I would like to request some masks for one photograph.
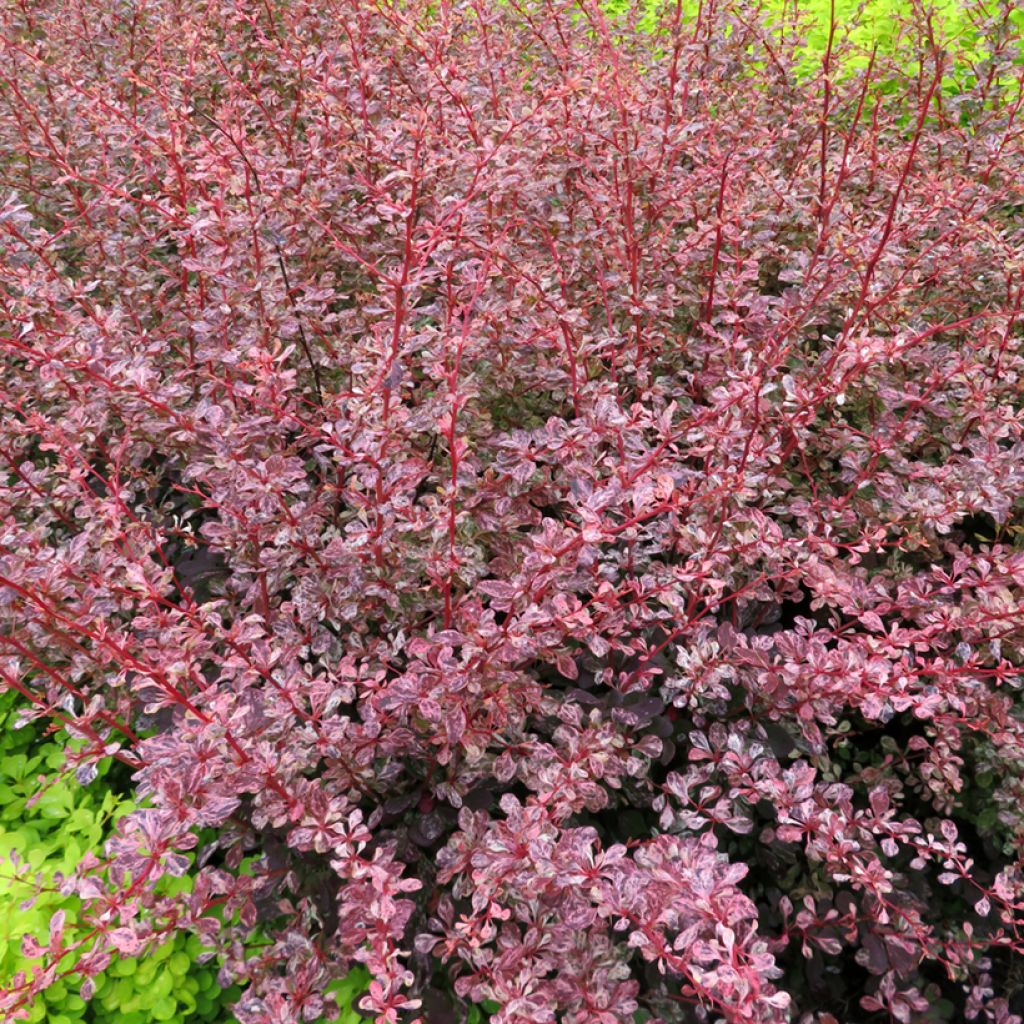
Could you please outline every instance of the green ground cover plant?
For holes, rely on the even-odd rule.
[[[8,982],[20,970],[40,970],[40,959],[30,952],[46,942],[53,914],[62,913],[68,943],[83,937],[76,918],[81,902],[77,895],[61,893],[61,880],[73,874],[88,854],[100,854],[118,819],[135,808],[133,802],[107,783],[113,760],[100,760],[88,785],[62,774],[71,741],[65,732],[46,734],[39,722],[17,727],[18,695],[10,691],[0,695],[0,968],[0,982]],[[83,978],[72,975],[45,988],[29,1009],[28,1021],[50,1024],[74,1024],[78,1022],[134,1024],[229,1021],[226,1006],[240,994],[218,989],[215,967],[197,964],[198,939],[176,933],[143,959],[117,957],[92,979],[95,995],[88,1003],[78,995]],[[166,891],[187,891],[187,878],[163,881]]]
[[[100,853],[117,820],[132,810],[134,803],[109,784],[113,759],[101,760],[87,785],[63,776],[68,750],[76,746],[63,730],[45,734],[39,723],[18,726],[19,694],[11,691],[0,694],[0,983],[11,980],[19,970],[39,970],[39,958],[26,954],[25,948],[45,942],[54,913],[62,912],[67,942],[82,937],[76,922],[80,899],[60,892],[61,880],[74,872],[86,855]],[[202,949],[197,937],[176,933],[143,958],[113,957],[108,967],[93,978],[93,995],[87,1003],[78,993],[83,978],[73,975],[44,989],[31,1006],[27,1019],[33,1024],[152,1024],[233,1024],[229,1007],[241,994],[237,988],[222,989],[217,980],[217,965],[198,961]],[[367,973],[358,969],[331,984],[342,1012],[325,1024],[355,1024],[362,1019],[351,1006],[369,985]],[[188,876],[164,880],[161,887],[168,893],[187,893],[190,883]]]

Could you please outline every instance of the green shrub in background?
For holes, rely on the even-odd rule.
[[[161,946],[145,958],[117,959],[97,981],[96,993],[83,1020],[118,1021],[124,1024],[145,1024],[150,1021],[234,1021],[227,1008],[241,993],[237,988],[221,990],[217,984],[215,968],[198,964],[195,959],[201,948],[197,937],[179,937]]]
[[[926,45],[928,31],[949,56],[949,70],[942,88],[951,95],[973,84],[973,68],[989,56],[978,26],[999,14],[999,4],[993,0],[926,0],[918,7],[910,0],[834,0],[835,33],[834,46],[848,51],[837,71],[838,75],[867,66],[870,51],[876,44],[881,54],[898,58],[906,74],[916,74],[922,45]],[[769,22],[789,22],[797,15],[805,34],[798,71],[807,76],[818,72],[827,49],[833,12],[833,0],[764,0],[762,8]],[[676,0],[604,0],[604,12],[618,18],[638,11],[640,27],[656,32],[661,12],[673,8]],[[683,0],[683,23],[693,25],[700,7],[699,0]],[[1010,13],[1010,29],[1016,34],[1024,33],[1024,5]],[[914,24],[917,38],[899,34],[899,25]],[[926,18],[915,15],[923,9]]]
[[[47,933],[51,915],[62,908],[67,916],[66,934],[70,942],[82,937],[76,926],[77,898],[62,896],[53,885],[37,890],[60,873],[70,872],[87,851],[98,851],[116,820],[135,805],[103,783],[111,764],[101,764],[98,778],[86,786],[60,775],[67,735],[45,736],[36,724],[14,729],[18,696],[9,692],[0,694],[0,958],[0,985],[6,984],[19,970],[32,971],[34,962],[23,954],[22,941],[27,935],[41,940]],[[197,964],[198,939],[179,935],[143,959],[116,959],[96,980],[96,994],[88,1005],[78,996],[78,984],[68,979],[50,986],[31,1008],[29,1021],[53,1024],[84,1022],[131,1024],[231,1021],[227,1007],[240,993],[218,990],[215,966]],[[167,892],[188,888],[188,878],[161,881]]]
[[[977,24],[997,14],[998,6],[995,2],[965,3],[960,0],[927,0],[922,6],[927,16],[923,18],[915,14],[915,5],[908,0],[834,0],[835,30],[834,45],[853,50],[845,58],[839,73],[867,67],[870,50],[877,45],[880,54],[896,58],[907,75],[917,75],[919,68],[919,56],[930,49],[929,35],[948,55],[947,71],[942,88],[947,95],[953,95],[975,84],[973,70],[989,56]],[[819,70],[828,46],[833,0],[802,0],[795,7],[807,18],[806,47],[798,69],[805,74],[813,74]],[[1011,24],[1017,33],[1024,29],[1024,8],[1010,13]],[[782,15],[783,2],[770,0],[766,8],[774,15]],[[914,34],[909,36],[901,26],[912,25]]]
[[[87,851],[99,851],[117,819],[136,806],[109,786],[110,761],[100,764],[98,776],[87,786],[61,775],[68,736],[61,732],[47,738],[36,723],[15,729],[14,724],[20,697],[10,691],[0,693],[0,987],[21,970],[31,972],[35,963],[21,951],[25,936],[43,940],[54,912],[64,909],[68,942],[82,937],[76,926],[78,898],[62,896],[51,883],[57,874],[70,872]],[[95,993],[89,1004],[78,995],[78,984],[70,978],[51,985],[30,1009],[29,1021],[50,1024],[150,1024],[154,1022],[205,1024],[230,1024],[235,1020],[229,1008],[240,995],[240,988],[219,989],[216,965],[197,963],[201,948],[198,938],[179,934],[143,958],[115,958],[107,970],[95,979]],[[320,1024],[357,1024],[364,1019],[352,1008],[370,984],[367,972],[359,967],[327,988],[336,995],[342,1012],[333,1021]],[[191,879],[166,877],[160,881],[161,890],[169,894],[189,890]]]

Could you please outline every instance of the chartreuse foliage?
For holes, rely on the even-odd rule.
[[[42,942],[54,913],[62,909],[66,914],[65,937],[70,943],[80,936],[75,924],[78,898],[60,894],[56,877],[72,871],[86,852],[99,852],[115,821],[135,806],[108,785],[111,760],[99,761],[96,778],[85,786],[63,773],[66,745],[72,742],[64,731],[45,736],[36,723],[15,727],[19,697],[9,690],[0,694],[0,973],[0,987],[21,970],[32,972],[38,965],[36,959],[23,954],[22,945],[26,935]],[[232,1022],[229,1007],[241,993],[235,985],[223,991],[217,982],[216,965],[198,963],[199,938],[177,933],[143,957],[115,957],[108,968],[95,978],[95,992],[89,1004],[79,996],[74,976],[54,983],[35,999],[26,1019],[47,1024],[124,1024]],[[368,988],[369,974],[358,967],[327,989],[337,1000],[341,1012],[330,1024],[357,1024],[363,1018],[351,1007]],[[160,888],[167,892],[187,892],[191,881],[186,877],[161,879]]]
[[[15,729],[16,695],[9,692],[0,695],[0,904],[0,987],[21,970],[32,972],[39,964],[21,951],[25,936],[44,941],[52,915],[60,909],[66,914],[65,937],[68,944],[82,936],[75,919],[80,900],[60,893],[56,877],[72,871],[85,853],[99,851],[114,822],[135,807],[131,800],[115,792],[107,783],[110,760],[98,762],[96,778],[86,786],[60,773],[65,760],[66,733],[45,736],[34,723]],[[197,964],[198,939],[177,933],[145,958],[116,958],[95,980],[95,995],[88,1005],[80,996],[73,976],[56,982],[35,999],[27,1019],[52,1024],[71,1024],[81,1021],[135,1024],[227,1021],[225,1006],[238,996],[237,990],[221,991],[216,982],[216,968]],[[188,889],[188,879],[164,878],[160,886],[167,891]],[[40,875],[46,881],[41,891],[37,885]]]
[[[359,1013],[355,1007],[363,993],[367,990],[370,980],[369,972],[358,966],[343,978],[334,981],[325,986],[325,993],[333,995],[339,1007],[339,1014],[332,1019],[332,1024],[365,1024],[366,1017]]]
[[[126,1021],[130,1024],[146,1024],[150,1021],[233,1021],[227,1007],[241,994],[236,987],[221,991],[216,978],[216,969],[196,963],[195,958],[200,951],[199,940],[194,936],[186,937],[179,935],[157,947],[152,953],[140,958],[121,958],[115,961],[97,982],[97,988],[91,1004],[94,1020]]]
[[[967,5],[960,0],[803,0],[764,0],[760,7],[768,23],[777,25],[780,31],[798,26],[802,36],[801,52],[794,68],[801,77],[819,73],[832,36],[833,51],[843,50],[843,59],[833,59],[832,73],[841,76],[865,69],[875,46],[884,55],[901,58],[904,74],[916,74],[920,69],[921,54],[937,46],[947,51],[949,62],[948,73],[943,80],[943,91],[954,95],[975,84],[977,71],[990,53],[983,21],[996,16],[1000,6],[993,2]],[[624,19],[634,14],[642,30],[657,33],[664,17],[676,8],[676,0],[605,0],[602,6],[607,15]],[[682,0],[680,24],[692,30],[707,5],[695,0]],[[1024,27],[1024,6],[1009,12],[1007,30],[1020,32]],[[761,63],[751,51],[750,74]],[[895,88],[892,80],[882,83],[883,90]]]

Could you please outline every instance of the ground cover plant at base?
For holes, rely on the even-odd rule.
[[[110,785],[111,758],[106,759],[79,780],[61,778],[67,736],[44,737],[42,723],[16,728],[19,695],[9,692],[0,695],[0,984],[8,981],[19,971],[33,972],[39,965],[34,954],[43,947],[54,913],[61,913],[66,938],[81,937],[77,922],[78,898],[62,891],[62,881],[86,852],[98,851],[116,819],[133,810],[132,803]],[[72,976],[47,986],[27,1008],[27,1020],[54,1024],[75,1024],[79,1022],[133,1024],[229,1021],[223,1005],[239,994],[218,990],[215,964],[198,965],[199,939],[179,931],[141,961],[116,958],[92,981],[97,993],[88,1004],[77,992],[83,979]],[[164,878],[163,889],[186,890],[189,880]]]
[[[3,980],[0,1014],[19,1020],[42,992],[73,982],[87,1004],[113,956],[144,964],[175,935],[192,936],[224,987],[237,984],[239,1024],[278,1024],[363,1015],[382,1022],[537,1024],[1021,1021],[1024,966],[1024,611],[1024,84],[1014,4],[964,4],[975,38],[959,69],[924,7],[909,12],[918,53],[858,50],[857,33],[832,31],[813,74],[803,61],[806,24],[737,0],[702,5],[696,18],[670,2],[653,28],[589,2],[19,0],[0,8],[0,674],[32,729],[52,723],[67,732],[66,769],[81,787],[113,763],[134,804],[103,847],[70,864],[60,891],[77,901],[73,931],[59,911],[25,954],[37,965]]]

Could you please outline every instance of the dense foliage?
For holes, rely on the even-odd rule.
[[[740,0],[666,5],[645,30],[587,0],[147,0],[15,0],[0,9],[0,680],[20,696],[27,729],[52,720],[70,735],[66,767],[85,791],[102,770],[122,772],[134,803],[105,845],[63,865],[61,895],[75,900],[74,928],[61,908],[0,995],[0,1012],[14,1020],[56,985],[102,1003],[100,979],[188,934],[242,994],[233,1012],[242,1024],[328,1019],[371,976],[361,1008],[380,1021],[592,1024],[983,1020],[1020,1024],[1024,942],[1024,330],[1024,92],[1019,11],[1011,0],[960,5],[971,44],[958,52],[936,16],[915,7],[894,48],[859,51],[856,34],[830,21],[818,63],[806,65],[806,22]]]
[[[100,852],[102,841],[110,834],[112,822],[132,810],[132,805],[111,783],[111,757],[99,763],[94,781],[83,786],[58,774],[65,762],[67,736],[46,737],[39,724],[14,728],[16,695],[9,692],[0,697],[0,980],[8,981],[19,971],[37,968],[35,953],[45,940],[54,913],[61,912],[67,939],[84,938],[76,920],[80,902],[72,893],[62,893],[62,882],[86,852]],[[135,1024],[198,1022],[229,1019],[223,1006],[239,993],[222,992],[216,982],[216,967],[198,964],[199,939],[179,931],[141,961],[117,958],[93,980],[97,995],[87,1004],[77,992],[81,980],[65,979],[49,985],[28,1008],[28,1020],[57,1024],[77,1024],[81,1022]],[[189,880],[166,878],[161,883],[165,891],[185,891]],[[76,957],[71,953],[64,966],[72,967]]]

